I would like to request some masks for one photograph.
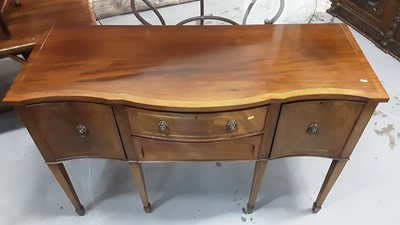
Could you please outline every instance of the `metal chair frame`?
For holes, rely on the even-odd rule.
[[[196,21],[200,21],[200,25],[204,25],[204,20],[217,20],[225,22],[234,25],[239,25],[238,23],[228,18],[219,16],[208,16],[204,15],[204,0],[199,0],[200,4],[200,15],[198,16],[191,17],[180,22],[175,25],[183,25],[190,22]],[[271,18],[273,19],[268,19],[268,18],[264,20],[264,24],[272,24],[278,20],[282,13],[285,5],[285,0],[280,0],[280,6],[278,12]],[[138,20],[144,25],[153,25],[141,16],[138,11],[135,4],[136,0],[131,0],[131,6],[133,13]],[[141,0],[155,13],[162,25],[166,25],[165,21],[163,17],[156,7],[152,5],[152,3],[148,0]],[[247,9],[243,18],[242,25],[246,25],[248,17],[251,11],[252,7],[256,4],[257,0],[252,0]]]

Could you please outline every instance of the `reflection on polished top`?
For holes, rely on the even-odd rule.
[[[229,107],[235,105],[255,105],[268,102],[274,99],[286,100],[304,96],[316,96],[322,97],[333,94],[352,99],[364,99],[387,100],[388,97],[345,24],[325,24],[320,25],[216,26],[132,27],[112,26],[69,28],[55,28],[45,35],[41,44],[36,47],[27,64],[17,78],[4,100],[11,103],[26,102],[42,102],[46,100],[92,98],[101,101],[111,101],[132,102],[145,105],[174,107],[178,109],[191,108]]]

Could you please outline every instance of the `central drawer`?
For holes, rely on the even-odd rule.
[[[213,113],[176,113],[152,111],[128,107],[126,108],[128,113],[129,121],[133,135],[148,137],[153,137],[164,138],[169,140],[174,139],[184,140],[203,139],[214,139],[231,137],[244,135],[259,134],[263,132],[267,110],[267,106],[254,108],[236,111]]]
[[[134,145],[137,157],[141,161],[211,161],[234,160],[253,160],[257,159],[261,140],[261,135],[252,137],[235,139],[230,141],[222,141],[199,143],[190,143],[167,141],[161,141],[144,138],[134,137]],[[132,158],[133,152],[127,152],[128,158]]]

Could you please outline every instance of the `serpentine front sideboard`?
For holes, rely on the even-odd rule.
[[[128,27],[114,26],[92,27],[56,28],[45,34],[33,51],[26,65],[17,77],[4,99],[7,103],[12,104],[23,121],[48,166],[80,215],[84,215],[84,209],[80,202],[63,165],[63,161],[80,158],[93,157],[127,161],[146,212],[150,212],[151,206],[147,196],[141,165],[148,162],[205,161],[235,161],[250,160],[255,162],[254,175],[248,203],[248,213],[252,213],[268,160],[293,156],[317,156],[334,159],[313,207],[314,213],[318,211],[345,165],[378,103],[388,101],[388,96],[367,61],[346,25],[340,24],[318,25],[222,26]]]

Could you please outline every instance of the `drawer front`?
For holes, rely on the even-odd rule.
[[[95,157],[119,159],[126,159],[119,135],[111,106],[91,103],[47,103],[27,106],[27,109],[39,128],[56,159],[64,159],[82,157]]]
[[[211,160],[209,161],[224,160],[256,160],[260,146],[261,136],[254,136],[254,137],[235,139],[231,141],[223,141],[204,143],[187,143],[177,142],[161,141],[135,137],[134,142],[135,149],[137,156],[140,161],[204,161]],[[128,152],[128,159],[130,154]]]
[[[267,112],[267,106],[262,107],[237,111],[218,113],[204,113],[194,114],[158,112],[144,110],[133,108],[127,108],[128,115],[132,132],[133,134],[154,137],[158,137],[172,139],[194,139],[221,138],[252,134],[263,132],[266,114]]]
[[[290,156],[300,156],[305,155],[331,157],[335,158],[340,156],[343,147],[363,107],[363,103],[343,101],[306,101],[308,102],[289,103],[283,105],[281,111],[271,154],[271,158]]]

